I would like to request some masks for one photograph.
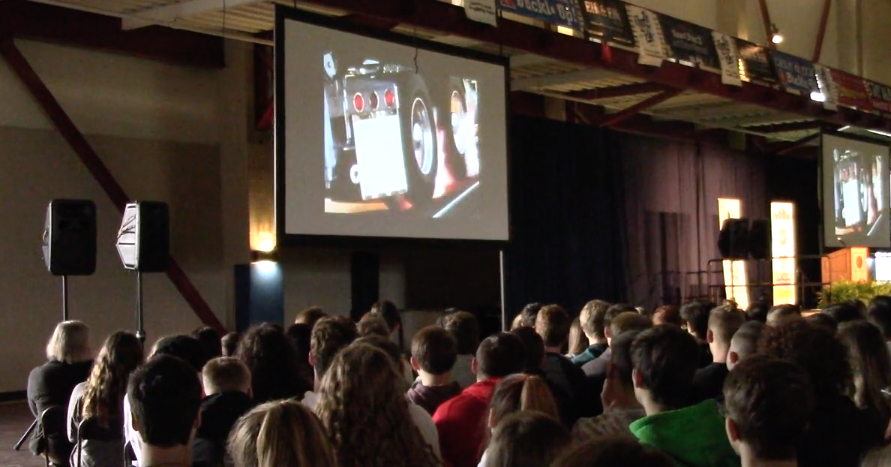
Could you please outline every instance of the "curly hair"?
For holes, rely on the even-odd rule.
[[[298,359],[296,351],[284,333],[278,328],[269,324],[263,324],[248,330],[241,340],[235,356],[247,365],[252,374],[252,387],[254,400],[258,403],[279,399],[283,399],[299,396],[312,389],[312,385],[303,377],[304,373],[302,363]]]
[[[94,418],[101,427],[110,428],[116,424],[121,414],[123,398],[126,393],[130,373],[136,369],[143,361],[143,351],[142,344],[136,336],[127,332],[119,331],[112,334],[106,339],[89,376],[84,389],[82,415],[83,419]]]
[[[392,360],[386,353],[368,344],[356,343],[345,349],[337,355],[322,381],[319,404],[316,410],[336,453],[339,467],[365,467],[369,466],[406,467],[426,467],[442,465],[432,448],[425,441],[410,415],[404,392],[399,389],[400,376]]]

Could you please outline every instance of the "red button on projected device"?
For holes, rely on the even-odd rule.
[[[393,107],[395,104],[395,94],[392,89],[388,89],[385,93],[385,102],[388,107]]]
[[[362,95],[357,93],[354,97],[354,106],[356,111],[361,112],[364,110],[365,104],[364,99]]]

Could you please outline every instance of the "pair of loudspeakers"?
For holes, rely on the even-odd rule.
[[[756,219],[750,223],[748,219],[726,219],[719,234],[718,245],[722,258],[744,260],[750,256],[754,259],[761,260],[770,258],[771,236],[769,219]]]
[[[97,220],[95,203],[88,200],[54,200],[47,206],[45,226],[43,237],[43,254],[46,265],[50,273],[56,276],[69,276],[92,275],[96,269],[97,237]],[[129,204],[126,211],[134,220],[128,223],[127,213],[122,224],[122,232],[125,226],[132,230],[132,234],[126,237],[132,241],[133,260],[129,263],[124,261],[125,267],[143,272],[161,272],[166,270],[169,251],[169,212],[166,204],[157,202],[142,202]],[[118,237],[119,243],[122,237],[119,231]]]

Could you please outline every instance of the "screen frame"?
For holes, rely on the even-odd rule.
[[[510,244],[513,237],[513,228],[511,212],[510,87],[510,59],[506,57],[439,43],[354,23],[335,17],[331,17],[277,4],[275,8],[274,53],[274,100],[275,104],[274,141],[275,168],[274,209],[275,228],[278,245],[287,247],[300,246],[318,246],[376,248],[399,246],[437,246],[504,249]],[[500,66],[504,68],[505,120],[505,146],[507,230],[507,239],[501,240],[418,238],[411,237],[303,234],[287,233],[285,229],[286,196],[285,191],[285,157],[286,139],[285,135],[284,68],[284,54],[277,51],[284,50],[284,28],[286,20],[294,21],[429,51]]]

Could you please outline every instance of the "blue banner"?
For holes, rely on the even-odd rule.
[[[542,21],[551,24],[568,27],[574,30],[583,31],[584,29],[583,17],[578,0],[499,0],[499,6],[501,10]]]
[[[813,63],[807,60],[771,49],[770,54],[781,84],[788,89],[798,90],[808,96],[814,92],[819,92],[819,85],[816,76],[816,71]]]

